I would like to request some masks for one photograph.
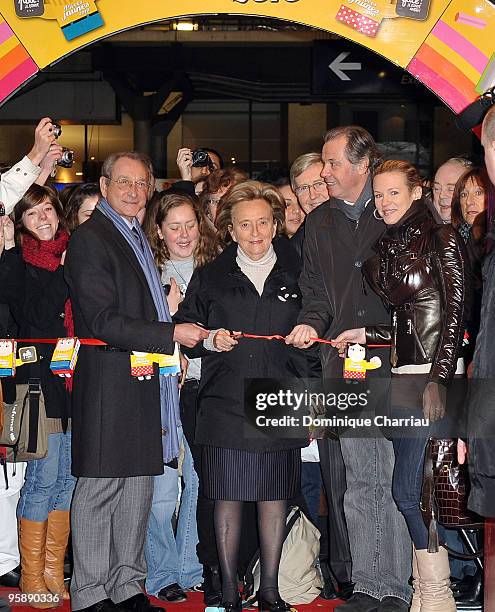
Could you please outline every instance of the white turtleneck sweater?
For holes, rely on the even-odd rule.
[[[271,244],[268,250],[263,257],[258,260],[252,260],[238,245],[236,261],[242,271],[248,278],[252,282],[261,297],[265,282],[267,278],[274,266],[277,259],[276,254]],[[217,351],[213,343],[213,339],[218,329],[210,331],[208,338],[204,340],[203,344],[206,349],[212,351]]]
[[[238,245],[236,261],[242,271],[254,285],[260,296],[263,292],[264,284],[267,278],[274,266],[277,258],[272,245],[270,245],[269,249],[261,259],[257,260],[252,260]]]

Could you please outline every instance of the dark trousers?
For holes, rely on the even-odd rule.
[[[197,554],[200,564],[211,567],[219,565],[215,536],[213,515],[215,502],[203,495],[201,460],[201,446],[194,444],[197,408],[197,397],[199,381],[189,380],[182,386],[180,397],[180,412],[184,435],[190,447],[194,463],[194,467],[199,479],[199,486],[196,516],[198,535]]]
[[[318,439],[321,472],[328,506],[328,521],[329,565],[337,581],[341,583],[351,581],[352,564],[347,527],[344,511],[344,495],[347,487],[346,482],[346,473],[339,440],[329,439]]]
[[[309,513],[309,517],[314,524],[318,527],[318,514],[320,502],[320,493],[322,484],[321,475],[321,471],[319,462],[302,462],[301,471],[301,492],[306,504]]]

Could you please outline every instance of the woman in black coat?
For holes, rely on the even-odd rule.
[[[234,240],[216,260],[195,272],[176,317],[178,321],[197,322],[212,330],[202,349],[202,371],[198,395],[199,407],[196,429],[196,442],[203,445],[204,494],[215,500],[215,529],[222,574],[223,605],[228,612],[240,610],[236,573],[243,501],[257,501],[261,551],[260,610],[288,610],[290,606],[281,600],[278,590],[278,571],[285,527],[287,501],[298,493],[300,481],[300,447],[305,444],[301,440],[261,437],[244,415],[244,378],[290,378],[306,376],[306,362],[302,352],[279,341],[240,338],[236,331],[260,335],[287,334],[295,325],[302,302],[298,282],[300,263],[298,256],[284,237],[274,237],[284,229],[284,203],[276,188],[253,181],[247,181],[233,187],[222,204],[216,222],[220,238]]]
[[[487,231],[487,209],[490,190],[490,180],[484,167],[471,167],[457,181],[452,198],[452,225],[461,235],[465,243],[469,259],[470,281],[469,309],[466,324],[468,339],[467,345],[463,347],[463,355],[468,376],[470,372],[469,368],[473,359],[477,336],[479,331],[482,295],[483,291],[482,274],[482,265],[486,249],[485,239]]]
[[[69,511],[75,479],[71,474],[70,396],[72,378],[58,378],[49,368],[54,345],[38,344],[37,349],[39,357],[37,362],[21,369],[16,380],[17,384],[25,377],[38,382],[48,419],[48,452],[44,458],[28,461],[25,484],[22,489],[17,511],[19,522],[19,538],[21,557],[21,590],[26,593],[36,593],[47,598],[51,592],[68,600],[68,594],[64,585],[64,559],[69,533]],[[24,286],[12,308],[19,325],[21,338],[57,338],[74,336],[68,287],[64,279],[64,258],[69,237],[56,191],[49,187],[33,185],[14,209],[16,236],[21,249],[11,252],[9,256],[25,262]],[[30,603],[34,607],[48,607],[45,599],[41,598],[39,603]],[[12,282],[19,283],[17,276]]]

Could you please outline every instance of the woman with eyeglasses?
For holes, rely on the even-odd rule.
[[[154,477],[154,493],[145,551],[148,568],[146,591],[171,604],[187,600],[186,590],[199,583],[203,574],[205,604],[210,605],[218,604],[220,595],[212,587],[211,566],[218,565],[213,535],[213,509],[207,499],[198,494],[200,469],[200,452],[193,443],[197,408],[197,396],[201,371],[201,359],[189,359],[185,379],[180,391],[180,412],[182,428],[178,435],[182,438],[185,453],[182,471],[184,483],[175,536],[171,520],[175,512],[179,486],[177,467],[165,466],[163,475]],[[194,270],[213,260],[219,252],[216,238],[196,198],[183,194],[163,192],[154,196],[147,209],[143,225],[157,265],[161,272],[162,283],[168,290],[167,298],[171,315],[175,313],[184,296]],[[196,547],[204,569],[199,565]]]

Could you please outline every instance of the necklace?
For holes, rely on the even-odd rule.
[[[188,283],[184,277],[179,271],[176,267],[173,261],[174,260],[169,260],[175,272],[182,282],[179,285],[179,289],[182,295],[185,295]]]

